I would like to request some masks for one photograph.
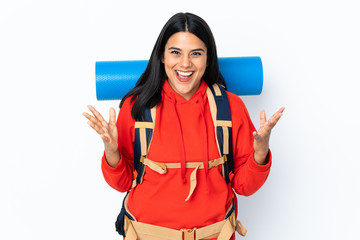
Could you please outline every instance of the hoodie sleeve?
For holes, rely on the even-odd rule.
[[[106,159],[105,153],[103,154],[102,161],[101,165],[103,174],[106,181],[111,187],[121,192],[127,192],[131,187],[133,178],[134,166],[134,162],[133,158],[134,152],[133,148],[134,136],[134,125],[135,121],[131,116],[131,111],[130,98],[127,98],[121,108],[119,112],[116,124],[118,132],[118,143],[120,156],[120,160],[116,167],[114,168],[109,165]]]
[[[252,133],[256,130],[251,120],[245,105],[239,97],[231,93],[228,93],[230,104],[232,120],[233,151],[234,159],[234,177],[232,180],[232,186],[236,193],[246,196],[252,195],[254,193],[264,184],[269,174],[272,159],[270,149],[267,158],[267,163],[264,165],[259,165],[254,159],[254,150],[253,146],[254,138]]]

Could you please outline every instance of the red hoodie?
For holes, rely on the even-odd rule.
[[[232,188],[239,194],[247,196],[256,192],[264,183],[269,173],[271,164],[271,155],[269,151],[267,165],[259,165],[254,161],[253,137],[252,133],[255,129],[244,104],[239,97],[227,91],[231,109],[234,164],[234,177],[231,184],[226,184],[221,171],[221,165],[210,169],[198,169],[196,189],[189,200],[185,200],[189,193],[190,183],[190,175],[193,169],[168,169],[166,174],[161,175],[146,166],[142,184],[138,184],[129,194],[129,210],[136,217],[137,221],[179,230],[183,228],[190,229],[195,227],[199,228],[223,220],[227,209],[230,204],[234,194]],[[161,104],[157,108],[155,128],[148,158],[154,161],[168,163],[185,161],[190,162],[202,162],[212,160],[220,157],[216,143],[214,128],[206,93],[207,84],[202,82],[197,92],[187,101],[173,90],[166,80],[163,87]],[[123,104],[118,116],[117,125],[119,136],[118,142],[121,159],[115,169],[108,165],[104,155],[102,159],[102,169],[105,179],[110,186],[122,193],[130,190],[133,179],[134,165],[133,161],[134,125],[135,121],[131,116],[131,108],[130,97]],[[184,171],[184,177],[180,172]]]

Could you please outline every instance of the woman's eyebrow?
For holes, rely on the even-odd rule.
[[[173,47],[169,47],[168,50],[176,50],[181,51],[181,49],[179,48]]]
[[[198,48],[196,49],[192,49],[191,52],[198,51],[206,52],[205,51],[203,48]],[[179,48],[175,47],[169,47],[168,50],[172,50],[183,51]]]
[[[199,48],[191,50],[192,52],[195,51],[200,51],[205,52],[205,50],[201,48]]]

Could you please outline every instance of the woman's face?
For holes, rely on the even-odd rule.
[[[172,89],[188,101],[194,93],[198,90],[203,75],[207,66],[207,49],[205,45],[198,37],[191,33],[187,32],[178,32],[171,36],[166,43],[162,61],[165,67],[165,71],[168,78],[168,81]]]

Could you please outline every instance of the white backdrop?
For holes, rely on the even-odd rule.
[[[259,127],[259,113],[264,108],[269,115],[282,106],[286,107],[283,117],[272,133],[271,142],[273,165],[269,178],[261,190],[249,197],[239,197],[239,216],[248,230],[247,239],[358,239],[360,181],[358,109],[359,99],[358,89],[360,60],[359,10],[354,1],[311,0],[293,1],[280,0],[226,1],[126,1],[104,0],[20,1],[0,1],[0,67],[1,141],[0,190],[0,239],[120,239],[114,228],[114,222],[120,208],[123,195],[110,188],[103,179],[100,164],[103,148],[102,141],[90,128],[81,114],[88,104],[95,105],[107,118],[109,106],[118,107],[119,101],[97,102],[95,95],[95,61],[107,60],[148,59],[158,34],[168,18],[179,11],[188,11],[199,15],[207,21],[214,33],[220,57],[243,56],[261,56],[264,67],[264,89],[260,96],[243,97],[255,125]]]

